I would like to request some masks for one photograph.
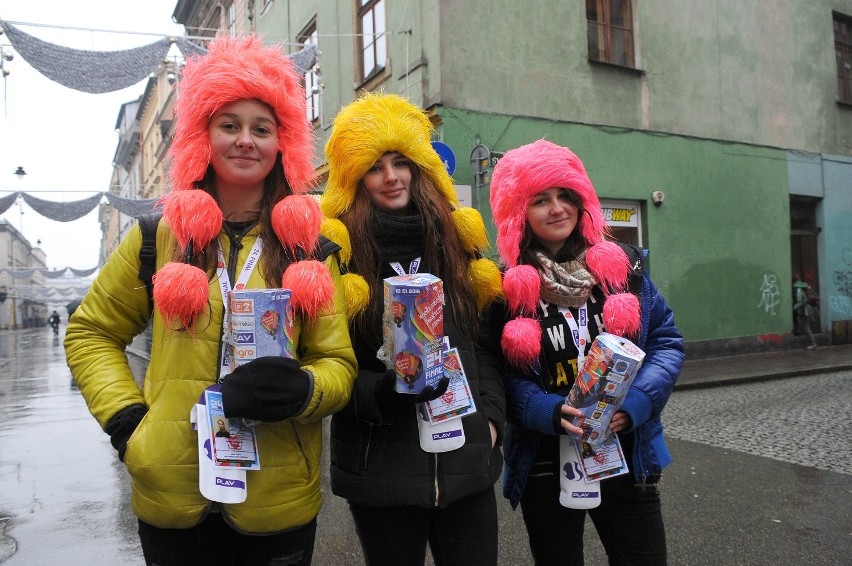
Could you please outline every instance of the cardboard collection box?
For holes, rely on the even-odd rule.
[[[645,353],[628,340],[612,334],[602,333],[594,341],[567,399],[569,405],[580,408],[583,413],[583,417],[573,418],[575,424],[585,430],[581,440],[593,447],[607,439],[609,435],[608,426],[612,417],[622,404],[625,396],[643,361]]]
[[[293,331],[294,321],[293,309],[290,303],[291,291],[283,289],[252,289],[252,290],[229,291],[228,351],[230,355],[230,365],[231,369],[256,358],[267,356],[280,356],[290,358],[294,357]]]
[[[428,384],[433,386],[443,377],[443,311],[444,303],[443,282],[431,274],[413,274],[391,277],[384,280],[383,357],[389,369],[394,368],[397,376],[396,390],[401,393],[420,393]]]

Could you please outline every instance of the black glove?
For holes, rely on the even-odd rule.
[[[277,356],[258,358],[238,367],[224,379],[221,388],[224,413],[226,417],[239,417],[268,422],[280,421],[301,413],[310,400],[313,392],[313,379],[310,373],[302,369],[296,360]]]
[[[395,391],[396,378],[396,374],[395,370],[388,370],[382,379],[376,386],[376,399],[380,406],[385,409],[390,409],[406,405],[411,405],[436,399],[445,393],[449,384],[449,378],[445,376],[438,382],[436,387],[427,386],[418,394],[399,393]]]
[[[145,405],[139,404],[133,404],[121,410],[112,417],[104,427],[105,432],[110,435],[110,440],[113,447],[117,450],[120,461],[123,462],[127,443],[129,439],[149,409]]]

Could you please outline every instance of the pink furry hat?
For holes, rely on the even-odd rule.
[[[220,107],[235,101],[245,99],[257,99],[268,105],[278,119],[278,144],[286,177],[295,195],[305,193],[312,187],[315,176],[313,140],[312,130],[305,113],[304,87],[300,86],[300,79],[291,62],[278,46],[263,47],[261,39],[255,36],[237,37],[220,36],[210,42],[205,56],[188,59],[177,84],[178,97],[175,104],[176,132],[170,150],[171,164],[169,176],[173,190],[194,189],[196,182],[202,180],[210,163],[211,149],[207,128],[209,120]]]
[[[178,96],[175,105],[176,130],[169,154],[171,160],[169,174],[172,192],[162,198],[164,219],[175,234],[184,262],[202,250],[216,238],[221,230],[223,218],[216,201],[196,184],[206,176],[212,153],[208,128],[209,119],[224,105],[243,99],[259,100],[271,108],[278,121],[278,147],[285,176],[294,194],[282,200],[273,212],[273,229],[297,261],[287,268],[281,285],[293,290],[293,304],[302,314],[312,317],[332,299],[333,283],[325,265],[310,258],[319,237],[320,211],[311,197],[299,197],[312,187],[315,180],[313,133],[305,114],[304,90],[294,66],[279,46],[264,47],[260,38],[220,36],[211,41],[206,55],[188,59],[177,87]],[[207,307],[208,293],[206,274],[199,268],[183,263],[174,262],[163,267],[154,277],[154,303],[166,319],[179,321],[184,328],[190,328],[199,314]]]
[[[607,332],[624,336],[637,334],[641,324],[639,302],[635,295],[626,293],[630,264],[626,253],[615,243],[605,239],[607,228],[598,197],[581,160],[569,149],[542,139],[509,151],[495,166],[492,177],[490,202],[497,231],[497,247],[503,264],[508,268],[504,275],[504,294],[514,319],[504,329],[502,345],[507,358],[517,365],[529,365],[540,353],[541,326],[533,319],[540,296],[540,281],[538,272],[530,266],[521,265],[521,245],[527,229],[526,215],[529,201],[534,195],[554,186],[569,189],[579,194],[584,209],[578,224],[582,235],[588,246],[586,261],[589,270],[607,295],[603,314]]]

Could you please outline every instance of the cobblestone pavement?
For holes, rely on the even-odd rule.
[[[852,421],[848,418],[852,407],[852,370],[768,381],[717,388],[675,391],[662,414],[667,437],[705,444],[828,471],[852,474]]]

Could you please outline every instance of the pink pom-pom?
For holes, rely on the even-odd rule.
[[[319,314],[320,310],[328,306],[332,300],[335,288],[330,272],[325,264],[316,260],[306,260],[293,263],[285,270],[282,279],[282,288],[288,289],[292,291],[291,301],[295,309],[312,321]]]
[[[272,227],[284,247],[288,249],[295,255],[297,247],[310,254],[316,246],[319,237],[323,216],[315,199],[307,195],[290,195],[278,202],[272,210]]]
[[[606,331],[613,334],[623,337],[637,336],[641,327],[641,309],[638,298],[631,293],[619,293],[608,297],[605,302],[603,308],[603,315]]]
[[[531,318],[519,317],[508,322],[504,327],[501,342],[502,349],[508,361],[517,367],[528,368],[539,355],[541,347],[541,328],[537,320]]]
[[[520,265],[506,270],[503,279],[503,291],[512,314],[531,314],[535,312],[536,304],[540,298],[540,278],[537,270],[529,265]]]
[[[628,271],[630,267],[629,259],[623,249],[615,242],[603,240],[591,247],[586,253],[586,262],[592,275],[601,283],[608,292],[619,292],[625,290],[627,283]]]
[[[223,219],[221,210],[211,195],[202,190],[192,189],[175,191],[160,199],[163,203],[163,217],[170,227],[183,253],[186,251],[189,241],[193,242],[196,252],[202,249],[220,233]]]
[[[209,284],[206,273],[197,267],[181,263],[171,262],[166,264],[152,276],[154,303],[166,321],[170,322],[179,321],[182,328],[188,329],[192,327],[198,315],[204,311],[207,307],[209,292]]]

